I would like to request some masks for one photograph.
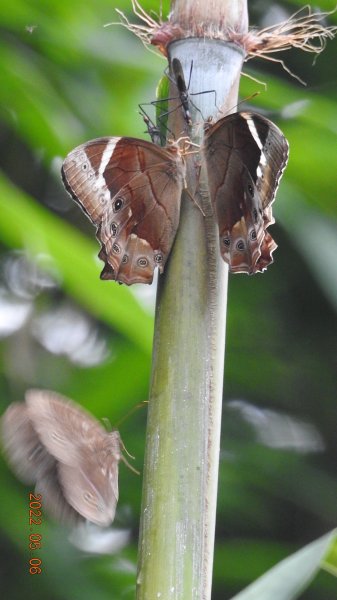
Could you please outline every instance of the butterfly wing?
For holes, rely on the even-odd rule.
[[[254,273],[265,269],[272,261],[272,253],[277,246],[266,229],[273,221],[271,207],[277,188],[288,158],[288,143],[282,133],[271,121],[257,114],[243,112],[230,115],[207,127],[205,135],[204,148],[210,194],[219,229],[221,254],[232,272]]]
[[[42,443],[49,453],[58,461],[72,465],[80,465],[83,449],[94,451],[97,440],[102,441],[108,435],[98,421],[81,407],[61,395],[51,391],[33,389],[26,392],[26,402],[30,419],[34,428]]]
[[[34,483],[47,472],[55,466],[55,460],[45,449],[30,420],[27,406],[23,403],[12,403],[5,412],[1,420],[1,436],[6,456],[11,467],[20,480],[28,484]]]
[[[55,460],[53,467],[38,477],[35,487],[35,492],[41,494],[42,498],[43,509],[56,520],[69,525],[74,525],[80,522],[83,518],[69,503],[65,496],[61,483],[59,473],[59,464]]]
[[[113,279],[128,285],[135,283],[151,283],[156,265],[162,271],[173,243],[179,221],[181,196],[184,183],[185,167],[176,146],[161,148],[152,143],[134,138],[121,138],[114,137],[96,139],[80,146],[69,153],[63,164],[62,175],[66,189],[81,207],[96,227],[96,235],[101,244],[99,257],[106,263],[101,275],[101,279]]]
[[[6,455],[11,466],[21,480],[27,483],[36,483],[35,490],[42,494],[44,508],[57,519],[73,524],[84,518],[102,526],[108,526],[114,518],[118,496],[118,465],[121,457],[119,432],[115,431],[108,434],[93,417],[82,408],[63,396],[49,391],[31,390],[26,393],[26,403],[13,403],[7,410],[1,420],[1,435]]]
[[[108,526],[114,518],[118,496],[118,464],[121,456],[120,449],[120,437],[117,431],[107,433],[99,423],[87,411],[60,395],[50,391],[30,390],[26,395],[26,401],[30,418],[42,443],[48,451],[57,461],[57,475],[63,496],[72,509],[84,518],[102,526]],[[73,519],[72,511],[65,506],[61,496],[58,502],[51,503],[51,512],[58,518]],[[49,492],[51,479],[38,481],[37,490],[42,486]]]
[[[118,497],[118,465],[121,457],[119,432],[115,431],[106,435],[103,442],[98,440],[94,452],[85,450],[82,454],[81,464],[75,466],[59,463],[59,469],[60,481],[66,498],[70,505],[81,515],[85,518],[101,526],[108,526],[114,519]]]
[[[65,498],[60,484],[56,460],[44,447],[29,418],[28,406],[24,403],[12,403],[1,419],[1,435],[6,456],[11,467],[20,480],[27,484],[35,484],[35,491],[42,495],[43,509],[62,522],[75,523],[79,520],[79,516]]]

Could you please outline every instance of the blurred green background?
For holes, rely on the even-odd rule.
[[[147,398],[151,363],[154,286],[123,286],[99,280],[98,244],[91,225],[65,193],[60,180],[61,159],[76,145],[97,136],[120,135],[144,137],[144,124],[138,114],[138,103],[154,100],[156,85],[167,63],[144,49],[140,41],[122,27],[102,25],[117,20],[114,8],[119,7],[134,21],[129,2],[32,0],[13,0],[0,6],[0,409],[2,414],[10,402],[23,399],[27,387],[51,388],[72,398],[101,418],[108,417],[114,427],[133,406]],[[247,78],[242,78],[241,97],[262,91],[249,108],[262,111],[280,126],[290,142],[290,160],[273,210],[278,223],[271,230],[279,246],[274,263],[263,276],[230,276],[222,438],[213,595],[214,600],[228,599],[275,563],[336,525],[337,493],[336,312],[337,308],[336,41],[332,41],[313,67],[313,56],[298,51],[277,55],[308,84],[304,88],[274,63],[250,60],[244,71],[268,83],[267,91]],[[1,588],[6,599],[126,599],[134,597],[141,479],[120,465],[120,500],[113,530],[100,536],[89,530],[73,545],[66,531],[46,519],[41,527],[43,574],[32,576],[28,574],[28,489],[17,481],[1,458]],[[128,451],[136,456],[135,465],[142,470],[146,417],[146,404],[118,427]],[[261,27],[283,20],[304,3],[250,0],[250,23]],[[337,598],[337,581],[330,575],[321,573],[302,598],[329,600]],[[320,10],[332,10],[335,1],[316,1]],[[159,10],[157,3],[143,0],[146,10]],[[330,25],[337,22],[337,14],[329,18]]]

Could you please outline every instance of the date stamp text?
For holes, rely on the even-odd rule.
[[[35,495],[29,492],[29,524],[30,528],[29,543],[29,550],[33,555],[29,561],[29,573],[33,575],[42,573],[42,560],[34,555],[42,546],[42,535],[36,532],[36,528],[42,525],[42,498],[41,494]]]

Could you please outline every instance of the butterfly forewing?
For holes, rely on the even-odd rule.
[[[266,231],[266,227],[273,222],[271,207],[280,179],[288,158],[288,143],[280,130],[270,121],[259,115],[251,113],[236,113],[221,119],[213,125],[206,127],[204,150],[206,161],[210,194],[219,229],[221,254],[232,272],[253,273],[264,270],[272,260],[272,253],[276,246],[275,242]]]
[[[149,142],[132,138],[101,138],[87,143],[73,150],[64,161],[62,169],[63,180],[67,189],[96,226],[96,235],[101,244],[99,257],[106,263],[101,276],[104,279],[113,279],[129,285],[135,283],[151,283],[155,266],[162,270],[173,243],[179,221],[181,196],[185,174],[185,166],[176,146],[161,148]]]
[[[33,389],[26,392],[26,401],[31,422],[34,428],[46,449],[54,456],[56,460],[73,464],[78,464],[81,456],[83,446],[91,446],[97,437],[101,438],[107,435],[102,426],[84,409],[70,400],[54,392]]]

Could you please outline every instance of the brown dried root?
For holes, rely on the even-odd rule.
[[[153,41],[157,36],[165,38],[165,35],[161,36],[161,30],[165,30],[165,26],[169,25],[169,23],[164,23],[162,20],[161,10],[160,12],[160,16],[155,20],[143,9],[137,0],[131,0],[134,13],[143,24],[135,24],[131,23],[123,12],[119,9],[115,9],[121,19],[118,23],[114,22],[108,23],[104,26],[117,25],[121,25],[126,28],[140,39],[144,45],[148,50],[151,44],[158,47],[158,50],[165,56],[167,55],[166,46],[171,40],[163,41],[162,44],[158,41],[158,43],[154,43]],[[180,39],[178,35],[176,39]]]
[[[292,73],[283,60],[274,58],[268,55],[276,52],[285,51],[293,48],[297,48],[303,51],[318,55],[324,50],[327,40],[333,38],[337,30],[336,26],[326,27],[320,23],[326,17],[334,13],[336,9],[330,12],[312,13],[309,5],[307,5],[296,12],[287,20],[278,24],[263,29],[259,31],[255,29],[250,30],[245,36],[241,36],[240,42],[243,46],[247,54],[246,61],[257,57],[274,62],[278,62],[289,74],[304,83],[296,74]],[[300,14],[306,11],[306,14]]]
[[[324,50],[327,40],[333,38],[337,30],[336,26],[325,26],[320,22],[336,11],[312,13],[309,5],[303,7],[282,23],[259,30],[253,28],[244,34],[229,30],[223,30],[205,29],[203,24],[197,32],[194,25],[194,31],[184,30],[177,24],[172,23],[169,16],[168,21],[164,22],[161,15],[156,19],[147,14],[137,0],[131,0],[134,13],[143,24],[131,24],[122,11],[116,9],[120,17],[120,23],[139,38],[147,48],[151,45],[155,46],[162,55],[167,56],[167,47],[169,43],[175,40],[193,36],[204,37],[215,39],[220,39],[233,42],[241,46],[246,52],[245,61],[258,57],[267,60],[280,63],[283,68],[292,76],[304,83],[298,76],[291,72],[282,59],[272,58],[270,54],[295,48],[318,55]]]

